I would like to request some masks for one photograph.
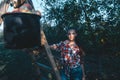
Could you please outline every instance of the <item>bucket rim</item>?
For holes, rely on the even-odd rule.
[[[3,19],[5,16],[10,15],[28,15],[35,16],[41,18],[41,16],[36,14],[30,13],[6,13],[2,15],[1,18]]]

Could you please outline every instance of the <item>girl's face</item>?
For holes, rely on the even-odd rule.
[[[77,36],[76,31],[73,29],[72,29],[68,31],[68,38],[70,41],[74,41],[76,36]]]

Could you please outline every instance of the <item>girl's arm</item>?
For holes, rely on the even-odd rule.
[[[82,54],[81,55],[81,65],[83,76],[82,80],[85,80],[86,75],[85,74],[84,64],[84,60],[85,52],[84,53],[83,49],[81,49]]]
[[[81,66],[83,74],[82,80],[85,80],[85,75],[84,64],[81,64]]]
[[[51,45],[50,44],[50,48],[56,50],[57,49],[57,45],[55,44]]]
[[[50,45],[50,47],[51,49],[60,51],[61,49],[61,45],[62,47],[63,42],[61,42],[56,44]]]

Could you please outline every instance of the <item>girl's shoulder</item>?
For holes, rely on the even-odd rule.
[[[66,44],[70,43],[69,42],[69,40],[62,41]]]
[[[68,44],[70,42],[67,40],[59,42],[64,45]]]
[[[63,41],[61,41],[56,45],[64,46],[68,44],[70,42],[67,40]]]

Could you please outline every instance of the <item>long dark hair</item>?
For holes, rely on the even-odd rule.
[[[78,36],[78,35],[75,37],[75,42],[79,48],[81,52],[81,55],[85,55],[85,54],[82,48],[81,47],[80,40]],[[67,31],[67,35],[70,30],[74,30],[76,33],[77,35],[78,33],[78,30],[75,28],[69,28]]]

